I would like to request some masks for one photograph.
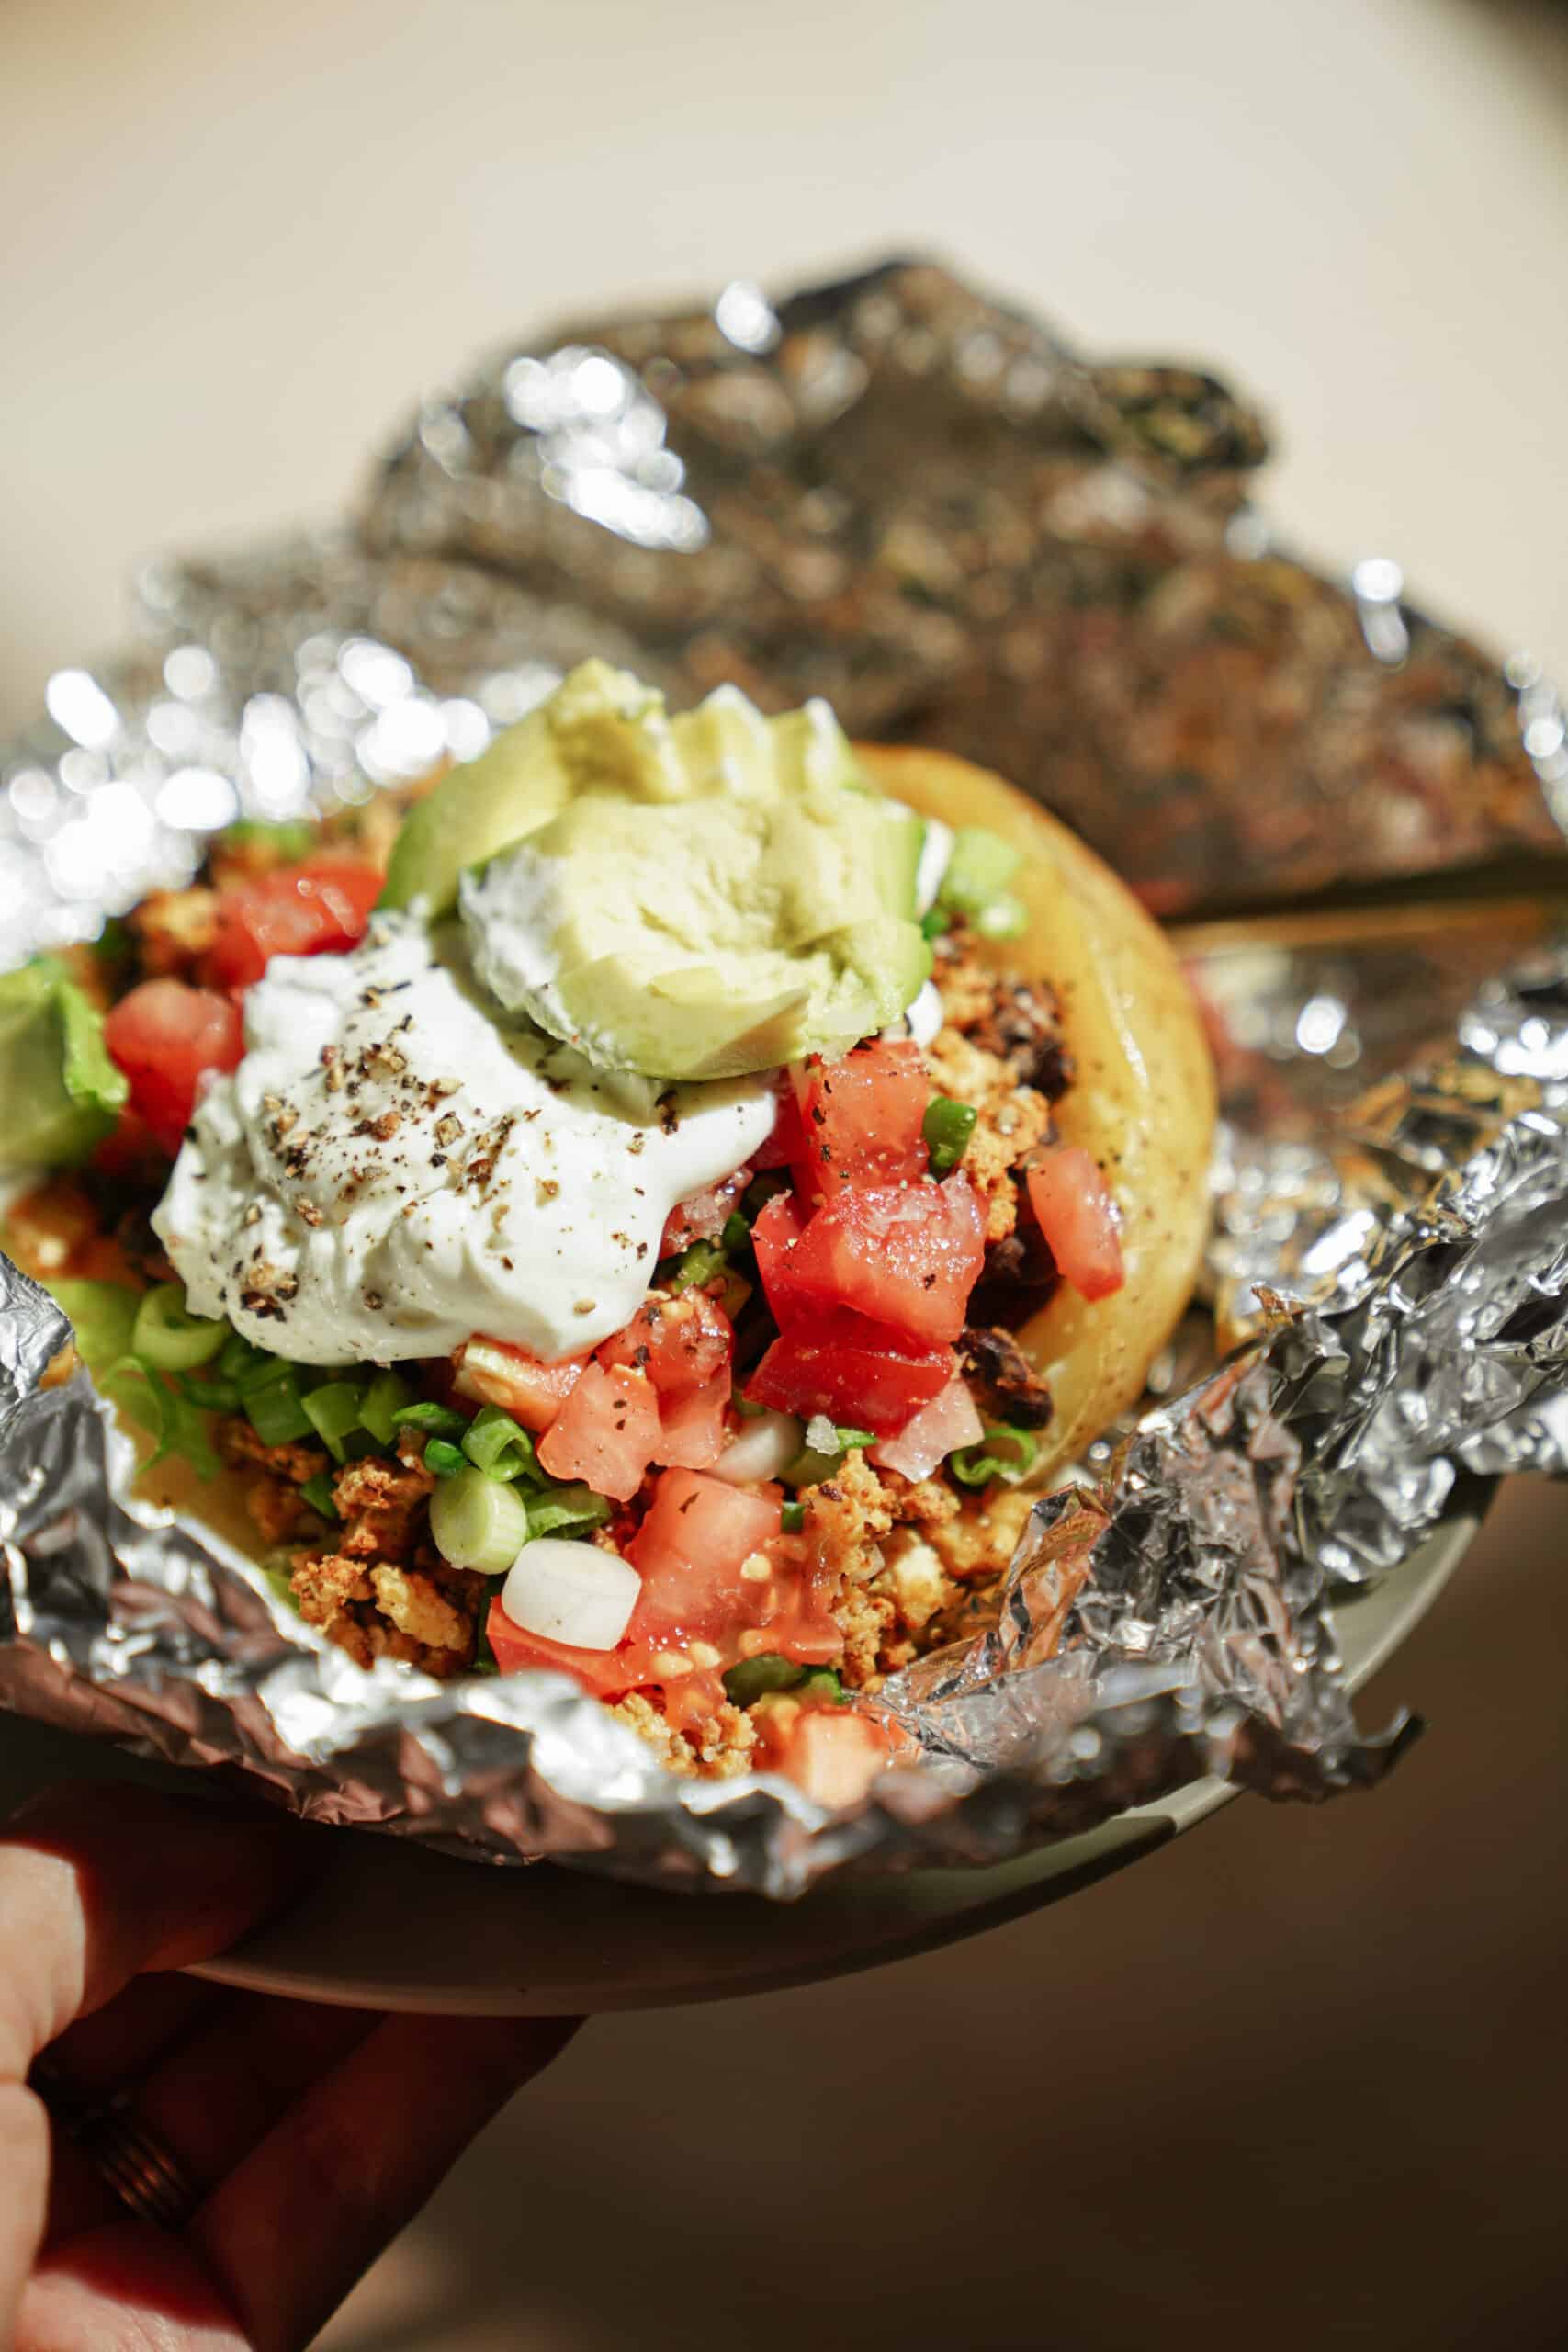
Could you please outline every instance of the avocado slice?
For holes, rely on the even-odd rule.
[[[923,827],[914,813],[866,787],[851,746],[825,702],[769,718],[733,686],[720,687],[694,710],[671,718],[658,691],[600,661],[576,668],[552,696],[473,762],[449,772],[403,822],[380,903],[441,920],[460,898],[474,970],[497,1001],[607,1066],[671,1080],[739,1076],[819,1051],[838,1055],[899,1015],[930,973],[931,951],[913,917]]]
[[[837,787],[719,793],[671,808],[586,795],[462,885],[461,906],[475,972],[495,998],[603,1065],[677,1080],[736,1077],[820,1053],[836,1057],[899,1016],[929,975],[932,952],[918,924],[888,906],[890,896],[910,904],[912,865],[906,841],[919,827],[889,801]]]
[[[0,1099],[6,1105],[5,1131],[0,1136],[0,1170],[62,1167],[85,1159],[110,1128],[129,1096],[128,1082],[106,1052],[101,1014],[61,965],[46,956],[0,977]]]
[[[450,912],[457,903],[459,875],[545,824],[580,792],[593,787],[654,799],[681,798],[689,788],[685,769],[661,695],[631,674],[598,660],[580,664],[547,700],[502,734],[478,758],[449,770],[405,818],[394,845],[378,906],[403,910],[422,901],[433,920]]]

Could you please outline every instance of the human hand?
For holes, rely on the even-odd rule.
[[[388,2017],[232,1991],[168,1973],[218,1953],[298,1892],[321,1860],[320,1839],[288,1821],[114,1785],[54,1792],[0,1830],[0,2345],[32,2352],[291,2352],[309,2341],[376,2256],[423,2204],[472,2136],[563,2047],[577,2020]],[[132,2169],[164,2189],[173,2227],[137,2218],[106,2177]],[[67,2122],[122,2098],[107,2126]],[[130,2122],[141,2154],[127,2167]]]

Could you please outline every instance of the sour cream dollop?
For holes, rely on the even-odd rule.
[[[198,1315],[225,1316],[256,1345],[298,1361],[328,1365],[438,1356],[478,1332],[511,1340],[548,1361],[584,1351],[631,1319],[649,1286],[666,1216],[677,1203],[737,1169],[772,1131],[776,1107],[771,1075],[674,1087],[596,1068],[558,1042],[506,1022],[476,984],[455,933],[432,936],[413,916],[378,916],[363,944],[348,956],[275,959],[245,1000],[245,1055],[235,1073],[214,1082],[200,1103],[153,1223]]]

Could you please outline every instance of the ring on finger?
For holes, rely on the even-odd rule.
[[[137,2117],[126,2093],[98,2106],[85,2105],[53,2068],[40,2061],[31,2069],[29,2080],[53,2118],[85,2156],[119,2203],[134,2217],[172,2232],[183,2228],[201,2201],[202,2190],[175,2156]]]

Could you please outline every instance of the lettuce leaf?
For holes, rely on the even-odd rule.
[[[0,977],[0,1098],[6,1109],[0,1135],[0,1170],[69,1166],[85,1158],[112,1126],[130,1092],[127,1082],[104,1046],[102,1015],[61,964],[46,956]]]

